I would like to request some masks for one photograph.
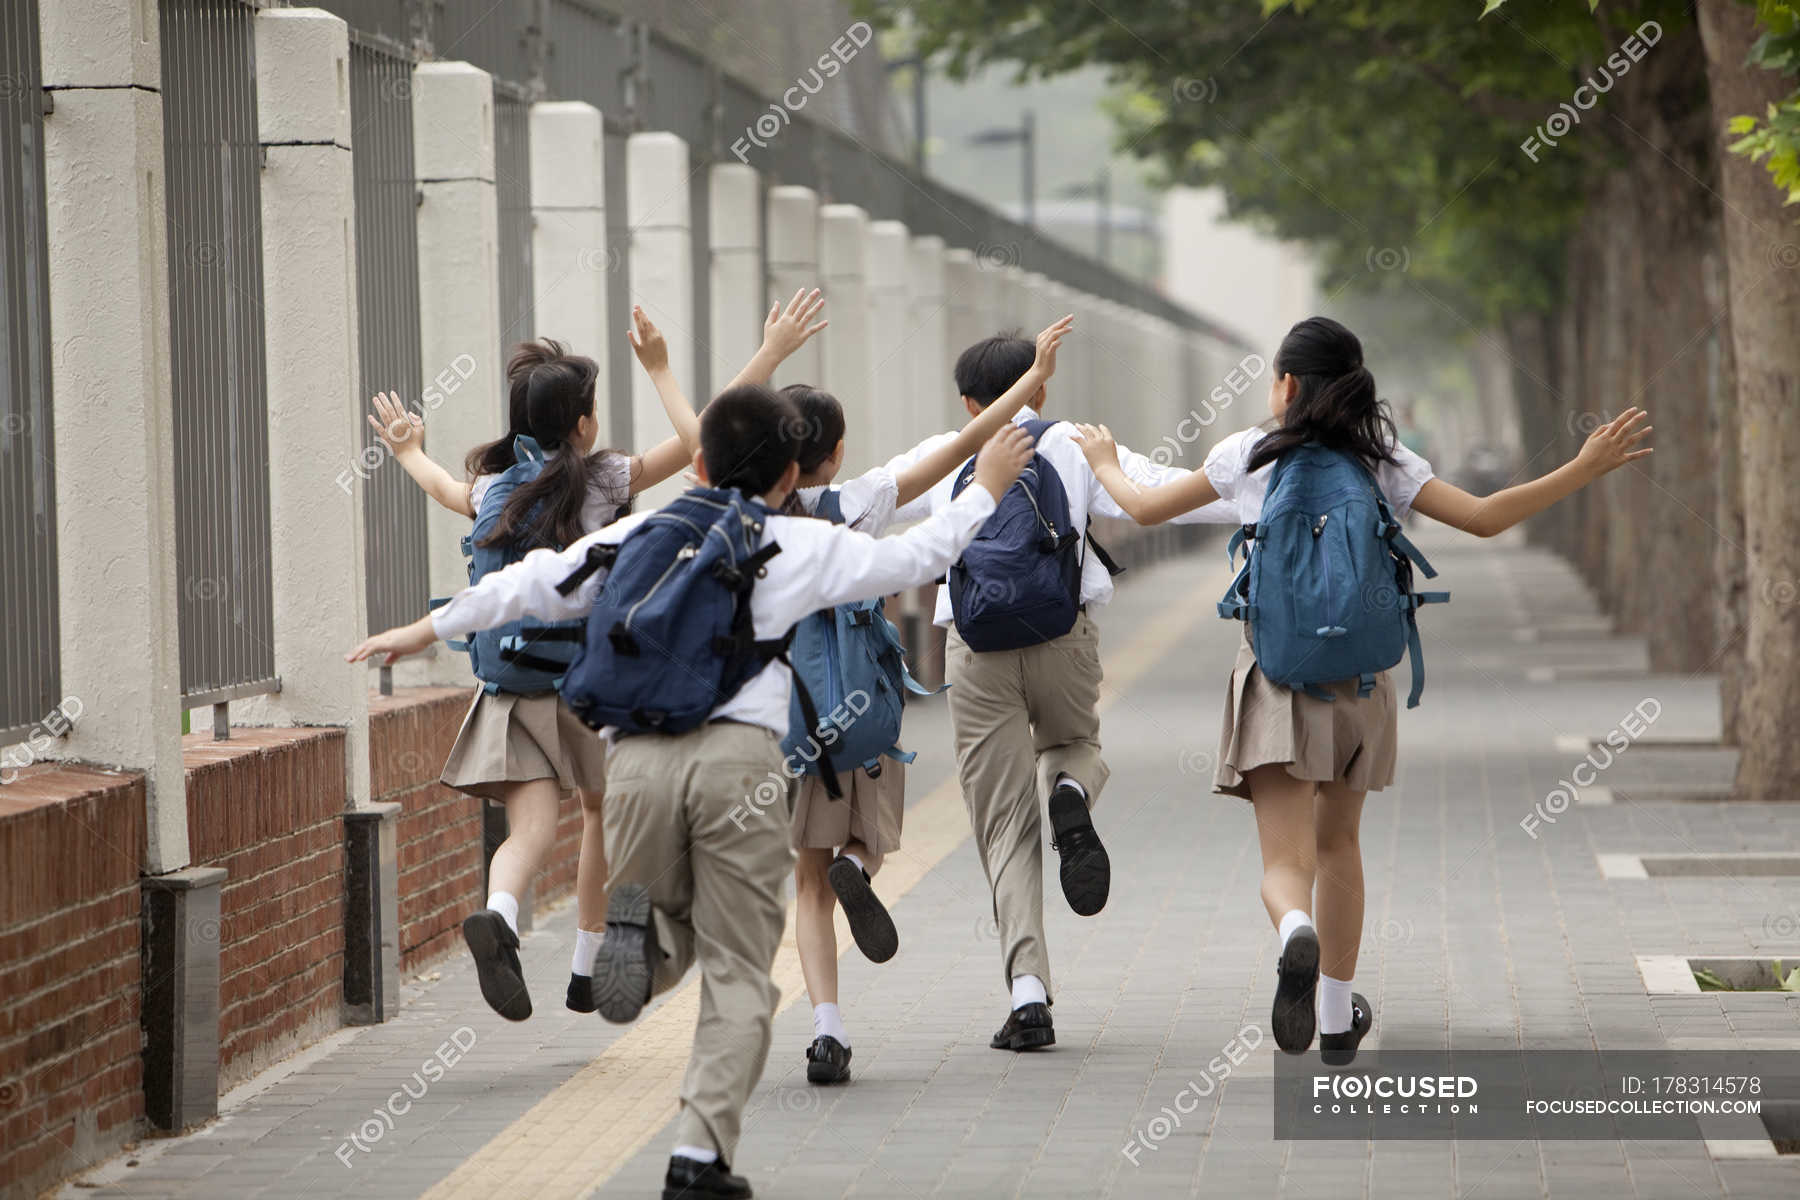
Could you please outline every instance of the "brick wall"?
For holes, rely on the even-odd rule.
[[[207,734],[188,735],[183,742],[192,864],[223,868],[228,872],[220,893],[220,929],[195,933],[220,941],[220,1085],[222,1091],[341,1026],[345,858],[342,816],[346,804],[343,731],[329,728],[236,728],[228,741],[216,742]]]
[[[103,1158],[136,1134],[143,1114],[139,942],[139,869],[144,852],[145,787],[140,776],[43,765],[25,769],[17,782],[0,791],[0,905],[0,1184],[30,1195],[63,1175]]]

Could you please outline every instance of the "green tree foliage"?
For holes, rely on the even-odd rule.
[[[1740,136],[1730,149],[1765,165],[1774,183],[1786,193],[1786,204],[1800,203],[1800,88],[1759,114],[1730,114],[1730,130]],[[1800,77],[1800,5],[1762,0],[1756,5],[1761,35],[1752,47],[1747,64],[1779,72],[1790,78]]]
[[[1509,313],[1550,310],[1561,296],[1565,249],[1596,173],[1642,146],[1628,128],[1606,118],[1604,94],[1575,128],[1531,154],[1520,147],[1584,81],[1615,85],[1608,58],[1647,20],[1668,31],[1689,22],[1686,4],[1588,5],[1567,0],[1515,0],[1483,16],[1472,0],[1360,0],[1344,4],[1258,3],[1254,0],[1110,0],[1103,6],[1047,0],[863,0],[862,9],[876,20],[903,23],[955,73],[990,61],[1019,63],[1021,73],[1054,74],[1078,65],[1106,63],[1126,93],[1120,107],[1123,146],[1160,164],[1170,182],[1225,187],[1234,216],[1317,246],[1326,268],[1325,289],[1405,282],[1424,291],[1470,328]]]

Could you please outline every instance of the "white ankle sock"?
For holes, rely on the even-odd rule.
[[[490,894],[487,900],[487,907],[501,914],[516,936],[518,932],[519,904],[517,898],[507,892],[497,891]]]
[[[1319,1032],[1325,1034],[1339,1034],[1349,1032],[1353,1023],[1352,994],[1352,980],[1340,980],[1321,974],[1318,988]]]
[[[711,1163],[716,1161],[719,1157],[716,1151],[708,1147],[701,1147],[690,1145],[677,1145],[673,1151],[673,1156],[690,1159],[702,1163]]]
[[[1295,909],[1287,912],[1281,919],[1279,925],[1279,935],[1283,948],[1296,930],[1304,926],[1311,926],[1313,922],[1309,914],[1301,910]]]
[[[1012,1005],[1015,1010],[1033,1003],[1047,1003],[1047,992],[1043,981],[1035,975],[1026,974],[1014,977],[1011,983]]]
[[[1053,785],[1059,787],[1066,786],[1071,788],[1086,801],[1087,794],[1082,784],[1066,773],[1058,775]]]
[[[869,873],[866,865],[857,855],[845,852],[842,856],[852,863],[861,871],[866,875]]]
[[[572,975],[590,977],[598,949],[604,937],[604,931],[596,932],[577,928],[575,945],[571,965]]]
[[[842,1020],[839,1005],[828,1002],[815,1005],[813,1011],[813,1025],[815,1037],[832,1037],[847,1048],[850,1044],[850,1039]]]

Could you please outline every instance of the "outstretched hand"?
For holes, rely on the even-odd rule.
[[[667,368],[669,363],[667,343],[659,328],[650,320],[641,307],[634,305],[632,312],[633,327],[627,331],[627,337],[639,362],[647,372],[652,373]]]
[[[813,320],[824,310],[825,300],[820,290],[800,288],[784,309],[779,303],[773,304],[765,321],[763,348],[783,361],[795,352],[816,334],[828,326],[828,320]]]
[[[987,441],[977,455],[975,463],[975,483],[987,489],[997,500],[1004,495],[1036,452],[1035,443],[1020,425],[1010,424]]]
[[[1036,339],[1036,352],[1032,369],[1045,380],[1053,376],[1056,368],[1056,353],[1061,340],[1070,332],[1074,316],[1070,313],[1039,333]]]
[[[423,448],[424,423],[421,415],[405,407],[397,393],[381,392],[373,397],[371,403],[376,412],[367,418],[382,443],[397,457],[403,452]]]
[[[382,656],[381,665],[390,665],[398,659],[407,655],[422,652],[436,640],[436,633],[429,616],[406,625],[396,627],[371,636],[345,655],[346,662],[353,663],[364,661],[378,655]]]
[[[1576,461],[1586,470],[1590,479],[1596,479],[1626,464],[1652,454],[1652,448],[1641,444],[1652,432],[1653,427],[1642,423],[1648,419],[1647,412],[1634,406],[1593,431],[1579,451]]]
[[[1076,423],[1077,433],[1074,438],[1092,469],[1108,463],[1117,464],[1117,442],[1107,426]]]

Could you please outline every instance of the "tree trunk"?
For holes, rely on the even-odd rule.
[[[1745,670],[1738,723],[1743,743],[1736,789],[1746,799],[1765,801],[1800,799],[1800,606],[1796,602],[1800,576],[1800,490],[1791,467],[1800,460],[1800,233],[1763,167],[1728,152],[1725,124],[1735,114],[1761,114],[1794,85],[1780,74],[1743,65],[1756,33],[1754,11],[1731,0],[1700,0],[1699,10],[1719,146],[1741,460],[1748,595]]]
[[[1741,746],[1742,692],[1744,678],[1748,596],[1744,543],[1744,511],[1739,452],[1734,361],[1723,245],[1707,258],[1706,271],[1709,305],[1727,314],[1725,321],[1715,326],[1709,340],[1708,398],[1712,416],[1709,440],[1716,458],[1714,575],[1718,596],[1716,647],[1721,717],[1721,743]]]

